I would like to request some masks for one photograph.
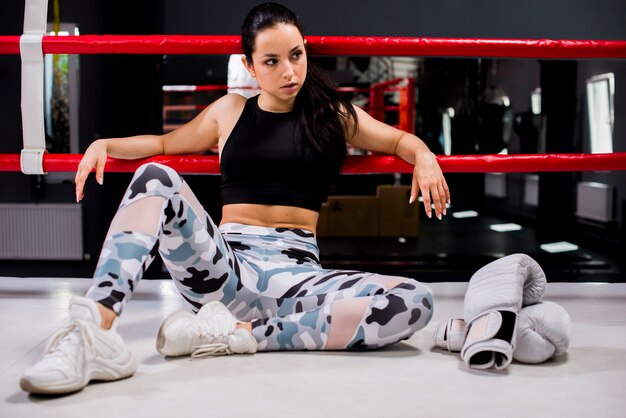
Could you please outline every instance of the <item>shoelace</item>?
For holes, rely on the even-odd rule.
[[[194,350],[191,355],[192,359],[204,357],[213,356],[229,355],[233,353],[228,344],[224,342],[213,343],[205,344],[193,347]]]
[[[73,354],[71,353],[67,353],[62,350],[63,345],[62,343],[67,340],[69,344],[76,344],[70,340],[74,332],[77,331],[80,335],[80,340],[84,342],[86,346],[84,347],[83,356],[87,356],[87,352],[93,352],[94,350],[93,335],[87,323],[81,320],[74,320],[56,333],[53,338],[48,344],[45,351],[45,356],[58,352],[62,354]],[[69,359],[74,366],[76,363],[76,357],[70,355],[65,357]]]
[[[216,322],[202,321],[201,324],[201,328],[200,332],[201,336],[200,340],[210,341],[210,342],[192,347],[193,351],[191,355],[192,359],[201,357],[214,356],[229,355],[233,353],[228,344],[228,333],[225,334],[223,329],[220,330],[218,318],[217,316],[212,319]]]

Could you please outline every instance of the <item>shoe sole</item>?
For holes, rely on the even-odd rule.
[[[177,357],[187,355],[185,354],[172,354],[172,352],[165,349],[166,342],[166,338],[164,334],[164,330],[172,323],[180,318],[187,317],[193,317],[193,315],[186,311],[177,311],[170,314],[165,320],[160,327],[158,332],[156,344],[156,348],[158,352],[166,356]]]
[[[77,383],[60,383],[55,385],[39,386],[25,377],[20,378],[20,386],[23,390],[32,394],[49,395],[56,395],[74,393],[82,390],[92,381],[115,381],[131,377],[137,369],[137,363],[130,350],[125,349],[123,353],[114,360],[106,361],[98,361],[88,369],[83,380]]]

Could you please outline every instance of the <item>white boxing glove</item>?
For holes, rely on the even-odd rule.
[[[513,356],[516,361],[527,363],[541,363],[566,352],[569,346],[569,339],[571,324],[570,316],[564,308],[557,303],[547,301],[522,308],[518,318],[517,331],[517,344]]]
[[[553,302],[546,301],[522,308],[519,314],[516,327],[516,346],[512,356],[516,361],[533,364],[541,363],[565,353],[569,346],[570,325],[571,321],[568,313],[563,307]],[[439,323],[434,334],[434,341],[437,346],[453,352],[461,351],[466,335],[466,325],[464,319],[451,319]]]
[[[478,369],[487,369],[493,367],[502,371],[511,363],[516,344],[516,330],[517,316],[523,305],[534,304],[541,300],[546,286],[545,274],[536,261],[524,254],[514,254],[499,259],[479,269],[470,280],[464,302],[464,317],[467,333],[460,355],[468,367]]]

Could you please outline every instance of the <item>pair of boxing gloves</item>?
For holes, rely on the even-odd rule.
[[[468,367],[476,369],[504,369],[514,360],[526,363],[541,363],[566,352],[569,345],[570,317],[563,307],[553,302],[542,301],[546,286],[546,276],[537,262],[526,254],[513,254],[499,259],[484,266],[471,277],[464,299],[464,319],[452,319],[438,324],[434,336],[434,341],[437,346],[452,351],[460,351],[461,357]]]

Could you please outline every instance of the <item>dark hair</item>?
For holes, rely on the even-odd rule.
[[[297,128],[304,139],[312,149],[326,156],[339,174],[347,151],[346,140],[349,135],[354,135],[358,128],[358,121],[356,113],[351,103],[338,92],[334,84],[319,67],[311,63],[307,55],[307,76],[299,93],[296,98],[294,106]],[[263,30],[271,28],[281,23],[295,26],[304,38],[304,33],[295,13],[283,5],[271,2],[256,6],[247,15],[242,26],[242,46],[248,63],[252,64],[252,54],[254,50],[256,35]],[[349,129],[351,119],[353,123],[353,130]]]

